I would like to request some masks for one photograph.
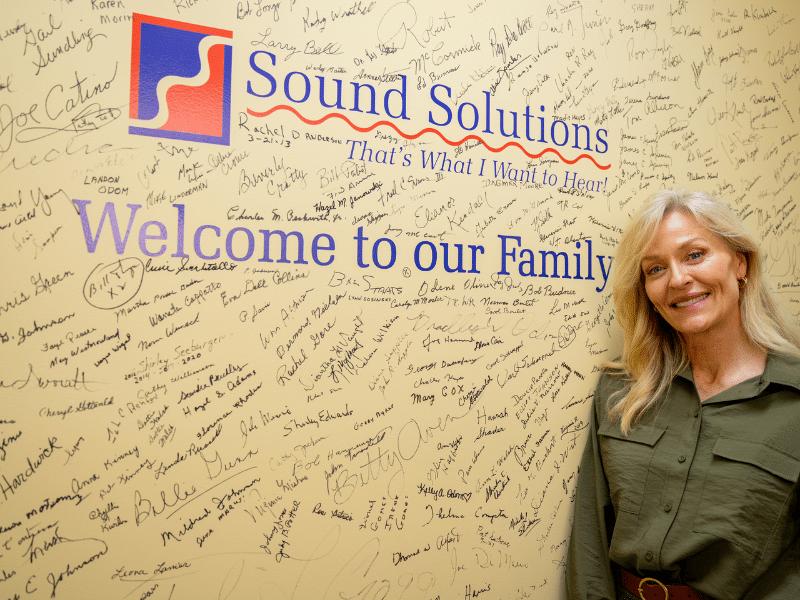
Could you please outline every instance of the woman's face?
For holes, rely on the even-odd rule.
[[[675,210],[664,217],[641,263],[647,296],[664,319],[687,340],[693,336],[710,332],[727,333],[742,327],[738,303],[739,297],[738,280],[746,276],[747,262],[743,253],[730,251],[720,237],[703,226],[688,212]]]

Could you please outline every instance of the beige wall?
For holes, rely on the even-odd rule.
[[[791,312],[798,314],[797,211],[800,60],[798,8],[789,0],[762,5],[738,2],[353,2],[66,1],[5,4],[0,21],[0,240],[3,280],[0,293],[0,552],[2,597],[115,598],[561,598],[573,495],[598,364],[619,354],[620,338],[606,280],[621,230],[644,196],[674,186],[711,191],[728,201],[763,242],[767,268]],[[128,134],[133,12],[233,31],[230,146]],[[306,263],[263,262],[264,236],[259,229],[301,233]],[[92,236],[106,202],[112,202],[127,242],[118,254],[107,222],[92,253],[73,200],[82,200]],[[362,129],[387,120],[375,130],[358,131],[320,106],[318,76],[324,79],[330,104],[337,79],[343,82],[341,113]],[[291,71],[309,76],[310,96],[304,104],[286,100],[282,83]],[[353,82],[376,86],[376,114],[353,111]],[[198,258],[193,239],[201,224],[220,228],[203,230],[201,252],[222,251],[217,261]],[[290,96],[301,98],[303,75],[291,75]],[[276,92],[265,98],[271,83],[249,66],[254,63],[277,81]],[[508,134],[516,117],[518,140],[500,135],[500,108]],[[279,258],[279,236],[272,235],[270,258]],[[157,233],[162,222],[167,241],[139,239]],[[287,260],[296,261],[295,237],[289,237]],[[551,253],[563,253],[554,277]],[[444,270],[445,243],[453,273]]]

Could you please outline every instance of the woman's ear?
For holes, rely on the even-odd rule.
[[[747,272],[748,265],[747,254],[741,251],[737,251],[736,254],[738,259],[737,272],[737,279],[740,280],[746,276]]]

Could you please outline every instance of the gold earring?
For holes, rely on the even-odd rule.
[[[746,276],[739,280],[738,282],[739,288],[742,289],[746,286],[748,282],[748,278]]]

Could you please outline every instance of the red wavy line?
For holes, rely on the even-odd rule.
[[[499,148],[491,148],[481,137],[474,135],[469,135],[458,141],[452,141],[443,136],[436,128],[426,128],[413,135],[406,134],[398,129],[392,122],[384,121],[379,121],[368,127],[364,128],[358,126],[353,123],[344,115],[337,113],[330,113],[317,120],[306,119],[293,107],[286,105],[278,105],[264,112],[255,112],[248,108],[247,113],[255,117],[265,117],[278,110],[287,110],[293,113],[302,121],[310,125],[318,125],[331,118],[335,117],[343,120],[355,130],[364,133],[368,132],[379,126],[384,125],[391,127],[402,137],[410,140],[415,139],[426,133],[435,133],[446,143],[452,146],[459,146],[471,138],[480,141],[483,146],[492,152],[500,152],[510,146],[516,146],[527,156],[534,159],[540,157],[548,152],[555,153],[563,162],[571,165],[583,158],[590,159],[600,170],[606,170],[610,168],[611,164],[603,166],[597,163],[593,157],[587,154],[582,154],[573,160],[565,159],[557,150],[548,147],[537,154],[530,154],[518,142],[509,142]]]

